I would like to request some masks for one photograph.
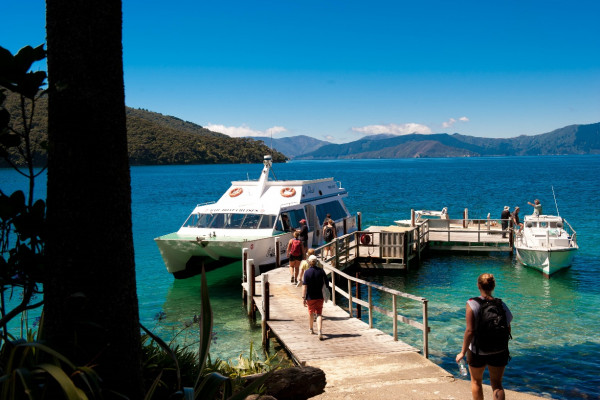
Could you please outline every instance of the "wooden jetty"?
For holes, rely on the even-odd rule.
[[[342,262],[349,261],[357,263],[363,268],[408,269],[412,262],[420,262],[423,256],[422,252],[454,251],[467,252],[506,252],[512,255],[513,251],[513,242],[512,225],[510,221],[507,229],[503,231],[500,219],[468,219],[468,209],[464,209],[464,219],[427,219],[421,222],[415,222],[413,210],[412,226],[372,226],[362,231],[355,232],[356,248],[355,253],[344,254],[345,249],[349,247],[347,243],[342,243],[340,250],[342,255]]]
[[[268,347],[270,338],[276,337],[297,365],[318,367],[325,372],[327,381],[326,392],[316,398],[338,400],[404,398],[422,399],[467,398],[471,394],[469,381],[458,379],[429,360],[429,335],[427,299],[381,286],[350,275],[342,270],[349,265],[374,265],[370,260],[378,259],[390,264],[398,262],[407,269],[411,260],[420,259],[421,253],[434,243],[452,243],[447,250],[465,249],[455,243],[469,243],[469,247],[480,247],[475,243],[494,243],[486,247],[487,251],[512,251],[512,242],[502,239],[502,232],[492,223],[449,220],[447,225],[431,227],[428,223],[412,227],[372,227],[335,238],[335,255],[324,260],[320,257],[322,248],[315,249],[322,265],[328,273],[332,299],[323,305],[323,341],[308,331],[308,314],[302,300],[302,288],[290,283],[289,266],[281,266],[256,277],[254,261],[244,256],[243,295],[249,317],[256,318],[260,314],[263,336],[263,346]],[[398,323],[421,330],[423,336],[420,350],[398,338]],[[391,334],[373,328],[373,312],[391,324]],[[539,397],[510,391],[511,398],[529,400]],[[488,397],[492,393],[488,385],[483,388]],[[365,291],[367,299],[360,298]],[[365,322],[362,317],[363,310],[366,314]],[[400,313],[412,313],[408,317]],[[377,305],[372,301],[377,296]]]
[[[461,220],[426,220],[417,224],[413,221],[413,226],[370,227],[360,231],[360,212],[358,216],[358,231],[336,238],[334,255],[320,261],[330,276],[329,286],[333,294],[331,304],[326,305],[327,314],[332,314],[331,335],[342,335],[341,348],[363,348],[368,354],[387,353],[397,351],[418,351],[398,340],[398,322],[403,323],[423,331],[422,354],[428,358],[428,344],[427,299],[362,280],[357,276],[350,276],[343,271],[348,267],[358,265],[362,268],[397,268],[408,269],[412,260],[421,261],[422,251],[439,249],[453,251],[512,251],[512,234],[501,230],[500,220],[473,220],[466,218],[469,211],[465,210],[465,218]],[[288,268],[278,268],[256,278],[253,260],[248,260],[248,249],[244,250],[243,296],[251,316],[257,310],[262,314],[263,343],[267,344],[268,333],[277,336],[293,358],[301,364],[315,356],[322,357],[330,351],[337,352],[334,348],[321,349],[307,333],[307,317],[301,299],[301,288],[290,285]],[[398,298],[421,302],[421,321],[398,314]],[[373,329],[373,311],[392,319],[392,336]],[[381,304],[375,305],[372,299],[373,290],[384,294],[391,300],[386,310]],[[378,350],[363,346],[355,346],[354,340],[364,343],[373,343]],[[361,321],[362,308],[368,313],[368,323]],[[337,307],[338,297],[348,305],[344,309]],[[276,254],[280,254],[281,244],[275,239]],[[320,256],[324,246],[316,249],[316,255]],[[361,294],[367,291],[367,299],[361,299]],[[393,347],[387,348],[380,343],[388,343]],[[312,340],[311,346],[306,346],[306,340]],[[340,288],[340,282],[347,287]],[[509,238],[503,237],[504,232]]]

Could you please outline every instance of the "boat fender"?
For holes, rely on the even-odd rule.
[[[238,187],[230,190],[229,195],[231,197],[236,197],[243,193],[243,189],[239,187]]]
[[[370,244],[371,240],[371,235],[369,234],[361,234],[360,239],[361,244],[366,245]]]
[[[284,187],[286,188],[282,188],[280,192],[281,196],[289,198],[295,196],[296,192],[297,191],[293,188],[289,187]]]

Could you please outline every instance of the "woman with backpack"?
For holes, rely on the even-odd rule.
[[[485,273],[478,276],[478,287],[480,296],[469,299],[466,308],[466,327],[461,352],[455,357],[458,364],[466,354],[471,376],[471,388],[473,400],[483,400],[482,379],[487,365],[494,399],[499,400],[505,399],[504,390],[502,384],[502,380],[505,368],[510,358],[508,347],[508,341],[511,337],[510,332],[510,324],[513,318],[512,314],[504,302],[493,297],[492,293],[495,287],[494,275]]]
[[[332,220],[328,219],[325,224],[323,230],[323,237],[326,244],[323,251],[323,256],[325,260],[329,256],[333,256],[332,246],[331,242],[335,239],[336,235],[336,230]]]
[[[304,246],[301,240],[299,239],[300,233],[299,231],[294,231],[292,239],[288,242],[287,251],[286,251],[289,261],[289,265],[291,277],[291,284],[295,284],[299,281],[297,279],[299,270],[299,266],[305,252]]]

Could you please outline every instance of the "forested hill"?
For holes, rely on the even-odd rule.
[[[177,118],[143,110],[127,108],[128,149],[131,165],[172,164],[207,164],[230,163],[261,163],[265,154],[271,154],[271,150],[264,143],[246,138],[233,138],[223,134],[214,132],[200,126]],[[283,162],[287,158],[282,154],[274,150],[272,159],[276,162]]]
[[[457,133],[451,135],[444,133],[424,135],[420,134],[412,134],[399,136],[381,135],[366,137],[356,141],[344,144],[330,144],[323,146],[316,150],[296,157],[300,159],[347,159],[453,157],[501,156],[563,155],[568,154],[600,154],[600,123],[584,125],[572,125],[539,135],[500,139],[485,138],[461,135]]]
[[[271,154],[271,149],[261,142],[245,138],[233,138],[220,133],[213,132],[200,126],[177,118],[139,109],[127,108],[128,151],[131,165],[188,164],[249,163],[261,163],[265,154]],[[36,116],[32,135],[35,140],[45,139],[47,135],[47,97],[42,97],[36,104]],[[4,106],[11,115],[11,124],[17,123],[19,114],[19,98],[15,95],[9,94]],[[283,162],[287,158],[282,154],[274,150],[272,159],[276,162]],[[43,150],[37,160],[37,165],[45,165],[46,155]],[[9,166],[4,160],[0,160],[0,166]],[[85,128],[82,128],[82,134],[85,134]]]

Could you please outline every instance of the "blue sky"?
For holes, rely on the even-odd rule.
[[[123,0],[123,34],[126,105],[177,117],[232,136],[284,136],[305,135],[340,143],[351,141],[372,133],[455,133],[485,137],[511,137],[544,133],[567,125],[600,122],[600,0],[544,1],[383,1],[324,0],[232,1],[154,1]],[[24,46],[45,43],[45,2],[37,0],[4,0],[0,5],[0,14],[4,16],[0,29],[0,45],[14,52]]]

